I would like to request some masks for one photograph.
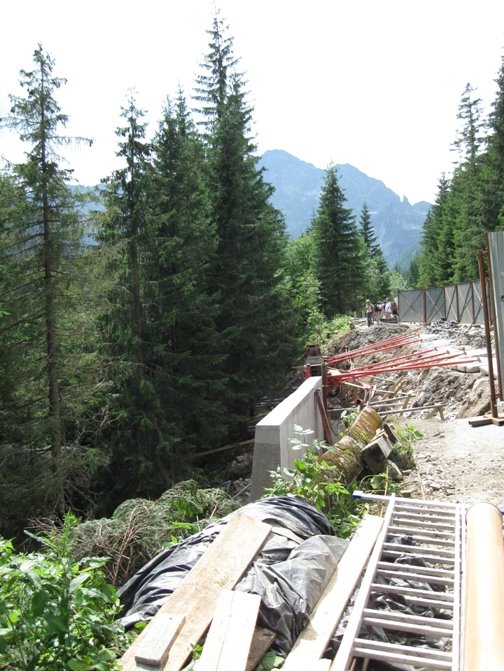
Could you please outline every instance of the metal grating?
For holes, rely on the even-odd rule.
[[[367,669],[370,660],[384,661],[392,665],[400,663],[416,670],[433,669],[459,671],[460,665],[461,598],[462,555],[464,544],[464,506],[460,504],[361,494],[362,498],[388,501],[383,527],[367,566],[340,646],[330,671],[349,671],[355,669]],[[376,607],[386,601],[388,596],[398,596],[410,613]],[[402,640],[397,643],[386,639],[389,632]],[[412,610],[429,611],[429,616],[412,614]],[[369,636],[370,631],[382,632],[382,636]]]

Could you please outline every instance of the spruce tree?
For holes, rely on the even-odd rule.
[[[364,268],[359,243],[359,235],[352,211],[345,207],[346,197],[339,183],[336,167],[327,168],[318,208],[312,224],[315,237],[315,270],[320,282],[322,307],[324,313],[329,319],[337,314],[345,314],[358,309],[365,287]]]
[[[420,261],[419,286],[423,288],[442,286],[451,282],[453,275],[453,266],[455,253],[454,246],[454,237],[455,215],[451,193],[452,184],[443,175],[438,184],[438,190],[435,201],[424,222],[422,244],[422,255]]]
[[[365,243],[368,256],[371,257],[377,256],[381,250],[380,246],[377,241],[376,233],[371,219],[371,215],[367,205],[364,203],[362,208],[359,222],[360,226],[360,231]]]
[[[420,271],[420,255],[416,254],[411,260],[407,271],[405,277],[407,284],[407,288],[411,289],[415,289],[419,287]]]
[[[215,261],[217,239],[205,177],[205,159],[204,148],[196,132],[183,95],[180,91],[175,105],[168,99],[153,145],[153,161],[154,173],[149,192],[149,227],[152,236],[153,248],[147,269],[148,305],[148,337],[154,358],[153,378],[166,418],[166,434],[164,438],[172,454],[172,468],[180,473],[182,464],[189,464],[193,452],[208,449],[222,441],[229,429],[222,397],[227,384],[223,369],[224,352],[221,346],[215,322],[218,314],[218,296],[211,285],[210,271]]]
[[[237,62],[234,56],[232,39],[227,36],[222,20],[217,15],[209,32],[211,39],[202,74],[197,79],[196,97],[199,102],[208,157],[208,175],[212,209],[218,241],[212,281],[220,296],[220,312],[217,320],[222,346],[226,354],[225,372],[228,377],[228,410],[238,423],[245,424],[257,401],[270,390],[279,384],[289,370],[295,349],[292,307],[282,271],[287,240],[283,218],[269,201],[273,189],[264,182],[250,134],[252,111],[246,102],[243,79],[236,69]]]
[[[468,83],[464,91],[459,108],[458,117],[463,123],[458,137],[454,144],[459,153],[459,159],[454,171],[448,202],[450,210],[447,218],[452,223],[443,226],[440,232],[440,247],[444,253],[440,259],[439,279],[441,283],[475,280],[478,276],[477,251],[484,246],[484,232],[487,227],[485,220],[482,193],[481,155],[485,142],[481,117],[481,100],[475,97],[471,87]]]
[[[5,298],[11,303],[3,320],[2,329],[10,351],[25,350],[9,406],[11,417],[17,416],[17,441],[20,446],[17,454],[16,477],[23,471],[24,477],[32,481],[26,484],[33,493],[33,505],[46,514],[52,509],[60,515],[65,511],[65,494],[68,482],[67,444],[72,438],[69,434],[69,398],[75,391],[70,387],[77,382],[69,370],[72,353],[72,319],[70,315],[71,288],[79,279],[75,273],[76,260],[81,252],[82,227],[75,194],[70,188],[71,170],[63,169],[58,151],[60,147],[81,138],[72,138],[60,134],[68,120],[57,102],[56,92],[66,81],[53,75],[54,61],[39,44],[33,55],[34,68],[30,71],[20,70],[20,86],[25,92],[24,96],[10,96],[12,106],[9,116],[2,120],[2,125],[19,132],[20,138],[29,145],[24,163],[13,166],[12,172],[17,191],[15,215],[3,229],[9,240],[9,248],[5,261],[13,274],[7,280],[9,288]],[[44,477],[45,483],[36,485],[34,478]],[[44,464],[50,464],[50,473],[44,472]],[[31,471],[35,463],[37,472]]]
[[[152,380],[151,351],[147,337],[146,294],[145,266],[150,262],[151,242],[147,213],[151,146],[146,140],[146,125],[143,120],[145,112],[138,108],[134,97],[130,96],[126,106],[122,108],[121,115],[126,123],[116,130],[119,142],[117,154],[124,164],[104,181],[104,200],[106,209],[100,220],[99,240],[109,248],[107,252],[110,262],[106,271],[115,280],[108,297],[109,308],[102,318],[102,329],[105,348],[104,356],[108,358],[112,393],[109,403],[114,417],[113,432],[108,436],[111,446],[111,472],[113,476],[112,496],[121,499],[127,494],[149,495],[154,488],[152,481],[170,483],[164,451],[158,449],[163,432],[161,407]]]
[[[496,81],[497,85],[497,94],[489,120],[489,126],[488,147],[482,162],[482,182],[483,216],[486,230],[504,230],[504,57],[503,57]]]
[[[457,119],[462,123],[460,130],[454,143],[454,147],[459,153],[458,164],[466,164],[474,175],[476,173],[479,157],[485,144],[485,139],[483,131],[481,102],[481,98],[474,98],[474,91],[471,85],[467,83],[461,98],[457,115]]]
[[[360,232],[364,242],[364,266],[367,278],[366,287],[364,293],[368,296],[373,297],[375,301],[379,301],[388,296],[390,292],[389,270],[380,245],[379,245],[373,225],[368,207],[364,203],[359,221],[360,227]]]
[[[473,175],[466,165],[458,168],[452,180],[447,202],[448,216],[447,225],[440,229],[440,248],[445,254],[441,254],[438,272],[438,283],[455,283],[473,281],[478,278],[478,270],[477,251],[484,248],[484,233],[486,228],[483,214],[481,184],[478,177]]]
[[[495,189],[488,186],[494,183],[495,172],[491,167],[489,152],[485,150],[487,141],[481,116],[481,100],[475,97],[472,87],[467,83],[462,96],[457,117],[461,122],[461,127],[453,146],[459,153],[453,176],[449,182],[444,175],[440,180],[435,202],[424,223],[422,254],[419,260],[419,286],[423,288],[473,280],[478,277],[477,252],[484,244],[484,231],[489,228],[488,218],[495,202]]]

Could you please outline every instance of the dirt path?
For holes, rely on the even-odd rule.
[[[437,418],[409,421],[425,436],[415,444],[414,451],[416,468],[405,480],[403,489],[411,491],[413,497],[472,503],[484,501],[499,505],[504,505],[504,426],[499,427],[493,424],[473,428],[466,418],[443,421]]]

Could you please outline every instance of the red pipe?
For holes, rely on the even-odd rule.
[[[338,371],[338,376],[353,376],[367,374],[371,375],[380,372],[389,372],[409,370],[420,368],[426,368],[447,365],[462,365],[479,361],[478,357],[468,357],[460,358],[453,362],[453,357],[438,358],[420,359],[408,362],[404,362],[398,365],[395,361],[387,361],[376,364],[357,367],[347,371]]]
[[[393,344],[387,346],[364,348],[341,353],[327,358],[327,362],[332,364],[347,360],[348,360],[375,353],[379,353],[404,346],[406,344],[413,344],[413,340],[407,343]]]
[[[357,369],[364,368],[369,369],[378,368],[383,365],[392,364],[398,366],[411,362],[415,363],[424,360],[434,360],[447,358],[449,356],[453,357],[461,355],[457,354],[448,355],[448,353],[443,353],[429,354],[437,350],[428,350],[424,353],[416,353],[399,357],[396,357],[368,363],[356,368]]]
[[[416,336],[408,335],[399,336],[393,337],[352,350],[340,353],[327,358],[327,362],[329,365],[375,352],[380,352],[418,342],[420,338]]]
[[[356,379],[362,377],[374,376],[383,373],[425,369],[435,367],[441,367],[463,365],[479,361],[479,358],[469,358],[459,359],[455,361],[451,360],[429,360],[421,362],[413,362],[406,365],[398,366],[390,361],[391,365],[383,365],[371,368],[369,367],[355,368],[349,371],[337,371],[334,373],[329,372],[328,379],[337,384],[350,379]]]

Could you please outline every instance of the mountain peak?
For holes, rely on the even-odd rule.
[[[379,180],[368,176],[357,168],[349,164],[335,164],[339,177],[339,182],[347,198],[347,206],[352,209],[358,222],[364,203],[368,207],[377,237],[389,266],[406,265],[419,248],[424,222],[431,205],[422,201],[412,206],[406,197],[401,198]],[[293,237],[298,237],[307,230],[318,207],[319,198],[326,171],[299,159],[284,150],[275,149],[264,152],[259,162],[265,170],[265,180],[275,188],[271,203],[284,214],[288,232]]]

